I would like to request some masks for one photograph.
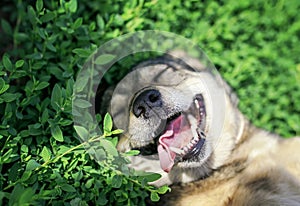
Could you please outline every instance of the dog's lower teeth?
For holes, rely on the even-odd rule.
[[[199,138],[200,137],[196,136],[192,139],[197,142],[199,141]]]
[[[199,109],[199,104],[197,100],[195,98],[194,103],[197,109]]]
[[[201,135],[199,129],[195,130],[195,131],[197,134],[197,136],[194,136],[187,145],[180,149],[181,148],[178,148],[170,146],[169,149],[173,152],[181,156],[182,157],[187,154],[191,151],[195,149],[195,147],[201,139]]]
[[[181,149],[173,147],[169,147],[170,150],[176,153],[181,155],[184,154],[185,151],[184,151]]]
[[[192,149],[193,146],[195,146],[191,143],[190,143],[186,146],[190,149]]]

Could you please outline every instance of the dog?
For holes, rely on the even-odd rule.
[[[226,82],[197,59],[181,51],[175,51],[161,57],[143,62],[138,65],[119,82],[114,91],[109,108],[116,126],[124,130],[124,134],[119,138],[118,149],[123,152],[133,149],[140,149],[140,155],[131,157],[131,167],[138,170],[160,173],[162,178],[151,183],[158,187],[164,185],[171,185],[171,191],[163,196],[157,205],[251,205],[300,205],[300,138],[284,139],[276,135],[253,126],[238,109],[238,99]]]

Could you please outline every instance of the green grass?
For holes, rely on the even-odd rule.
[[[36,1],[5,0],[0,7],[1,27],[0,50],[1,56],[0,71],[0,202],[4,205],[24,205],[28,204],[47,205],[91,205],[96,204],[135,205],[151,195],[153,200],[157,199],[157,194],[165,192],[166,187],[159,191],[144,185],[150,178],[130,177],[118,174],[122,169],[116,168],[112,171],[110,167],[115,165],[114,158],[110,158],[102,164],[95,161],[89,156],[76,137],[72,122],[72,90],[76,75],[89,55],[104,42],[125,33],[146,29],[155,29],[173,32],[193,40],[205,51],[222,75],[238,94],[242,112],[256,125],[286,137],[300,135],[300,4],[298,0],[264,1],[237,1],[233,0],[221,1],[168,1],[164,0],[140,1],[136,0],[126,1],[115,0],[101,1]],[[111,84],[115,83],[115,77],[123,71],[113,70],[106,79]],[[97,116],[100,122],[103,117]]]

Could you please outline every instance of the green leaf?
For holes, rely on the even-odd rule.
[[[116,148],[113,144],[113,143],[108,140],[104,139],[101,139],[100,144],[104,149],[107,153],[113,156],[118,156],[118,152]]]
[[[7,180],[10,182],[14,182],[18,180],[20,178],[19,174],[21,169],[21,164],[18,162],[15,163],[10,167],[8,176]]]
[[[93,186],[94,181],[93,177],[92,179],[88,179],[88,180],[85,184],[84,186],[88,189],[91,188],[92,184]]]
[[[15,34],[14,35],[15,39],[18,41],[23,42],[29,39],[29,35],[26,33],[19,32]]]
[[[22,153],[28,154],[28,146],[24,144],[21,146],[21,149]]]
[[[110,62],[114,59],[115,59],[116,55],[108,54],[104,54],[102,55],[97,57],[95,61],[95,64],[100,65],[104,65]]]
[[[92,22],[91,22],[89,27],[89,31],[94,31],[96,27],[96,23],[94,21]]]
[[[142,172],[144,173],[137,178],[142,181],[143,180],[145,180],[147,182],[152,182],[157,180],[162,177],[161,176],[161,175],[157,173],[146,172]]]
[[[11,62],[8,56],[6,55],[4,55],[2,60],[3,62],[4,67],[9,71],[12,72],[13,71],[13,67]]]
[[[34,201],[34,189],[30,187],[24,188],[21,184],[17,184],[14,188],[10,196],[8,205],[10,206],[15,205],[32,205]]]
[[[4,86],[0,87],[0,94],[2,94],[9,89],[9,85],[2,85]]]
[[[85,58],[89,57],[91,54],[93,52],[88,49],[76,48],[78,49],[73,49],[72,52],[76,54],[80,57]]]
[[[115,148],[117,146],[118,142],[118,137],[112,137],[114,138],[110,138],[109,141],[111,141]]]
[[[88,108],[92,106],[92,105],[89,101],[82,99],[75,99],[74,101],[74,105],[80,108]]]
[[[141,152],[138,150],[131,150],[127,152],[126,151],[125,155],[130,156],[134,156],[139,154]]]
[[[9,85],[5,84],[5,80],[4,82],[3,78],[0,78],[0,94],[4,93],[6,90],[7,92],[7,90],[9,87]]]
[[[19,93],[5,93],[1,95],[1,98],[6,102],[11,102],[15,100],[21,96],[21,94]]]
[[[96,149],[90,148],[88,151],[90,155],[92,155],[96,157],[94,158],[98,161],[101,161],[106,160],[107,156],[107,155],[104,149],[102,148],[98,148]]]
[[[84,18],[79,17],[81,18],[76,19],[76,20],[72,26],[72,27],[74,30],[78,28],[82,25],[83,19]]]
[[[0,158],[0,162],[1,164],[5,163],[9,163],[11,159],[11,155],[13,151],[13,149],[11,148],[3,154],[2,155]]]
[[[114,175],[112,179],[111,186],[114,188],[120,188],[122,185],[122,176],[120,175]]]
[[[73,79],[69,79],[67,82],[66,89],[66,95],[67,97],[71,97],[73,94],[74,80]]]
[[[97,204],[102,205],[107,205],[108,201],[108,198],[107,200],[106,196],[104,192],[100,192],[99,196],[97,200]]]
[[[87,140],[89,136],[89,133],[87,129],[81,126],[79,126],[75,125],[74,128],[76,132],[82,140]]]
[[[77,79],[76,82],[75,87],[75,91],[78,92],[78,93],[83,91],[83,90],[86,86],[90,79],[89,80],[89,76],[85,75],[86,76],[83,76]]]
[[[46,30],[42,28],[39,28],[38,31],[39,36],[43,39],[46,40],[47,39],[46,34],[48,37],[48,34]]]
[[[158,188],[157,192],[160,194],[165,194],[166,192],[170,192],[171,190],[171,188],[166,185],[163,186],[159,188]]]
[[[62,190],[68,192],[76,192],[76,189],[71,185],[67,184],[63,184],[61,187]]]
[[[18,68],[22,67],[24,64],[24,60],[19,60],[15,63],[15,67]]]
[[[5,82],[3,78],[1,76],[0,78],[0,90],[5,84]]]
[[[48,160],[50,160],[51,156],[51,153],[49,149],[45,146],[44,146],[40,154],[40,155],[46,163]]]
[[[47,42],[46,45],[46,46],[50,51],[55,52],[57,51],[55,47],[51,42]]]
[[[49,83],[47,82],[40,82],[35,88],[35,90],[41,90],[47,87],[48,85],[49,87]]]
[[[66,4],[66,8],[69,9],[69,10],[71,13],[75,13],[77,9],[77,0],[71,0],[67,3]]]
[[[38,162],[32,159],[30,159],[27,164],[26,167],[26,171],[30,171],[34,170],[39,167],[41,166]]]
[[[52,91],[51,100],[51,106],[57,111],[59,111],[62,103],[62,92],[60,86],[57,84],[56,83]]]
[[[35,26],[37,22],[37,19],[36,14],[32,6],[28,6],[28,12],[27,12],[29,20],[31,23],[31,24]]]
[[[111,117],[109,113],[105,113],[107,114],[105,115],[103,125],[104,133],[110,133],[112,129],[113,125],[113,122]]]
[[[73,122],[73,121],[69,119],[63,119],[59,121],[59,124],[62,126],[68,126],[74,123]]]
[[[51,128],[51,133],[55,140],[60,141],[58,142],[63,142],[64,140],[62,132],[59,126],[57,125],[52,125]]]
[[[43,23],[46,23],[54,19],[56,16],[55,12],[48,11],[47,13],[43,15],[40,19]]]
[[[43,124],[47,122],[49,118],[49,114],[48,109],[45,109],[42,114],[41,119],[41,123]]]
[[[38,31],[39,36],[43,39],[46,40],[47,39],[46,34],[48,37],[48,34],[46,30],[42,28],[39,28]]]
[[[37,128],[35,124],[30,124],[32,125],[28,125],[28,128],[30,135],[36,136],[42,134],[43,130],[42,132],[42,128]]]
[[[3,30],[6,34],[12,35],[12,29],[10,25],[6,20],[2,18],[1,21],[1,26]]]
[[[41,11],[43,8],[43,0],[37,0],[36,3],[36,9],[37,11]]]
[[[103,18],[98,14],[97,14],[96,18],[97,24],[100,30],[103,30],[105,25]]]
[[[57,154],[61,155],[62,154],[68,151],[69,149],[70,151],[70,148],[63,145],[59,146]]]
[[[27,181],[31,176],[32,175],[32,171],[30,170],[31,171],[27,170],[25,171],[24,171],[22,175],[20,180],[23,182]]]
[[[151,193],[150,197],[151,201],[155,202],[159,201],[160,197],[159,196],[156,192],[151,192]]]
[[[114,130],[110,133],[113,135],[115,135],[120,134],[124,132],[125,131],[121,129],[117,129],[115,130]]]
[[[24,57],[30,59],[41,60],[43,58],[43,54],[42,54],[39,52],[34,52],[36,53],[28,54]]]

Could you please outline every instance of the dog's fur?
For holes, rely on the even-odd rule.
[[[187,108],[195,94],[200,93],[204,96],[207,121],[204,130],[206,137],[206,141],[199,156],[192,161],[186,162],[177,161],[169,173],[161,170],[157,154],[146,156],[137,156],[132,158],[132,167],[138,170],[152,171],[160,173],[162,177],[152,184],[159,186],[167,184],[171,185],[172,191],[163,196],[159,204],[166,205],[300,205],[300,138],[285,139],[255,127],[243,116],[237,108],[237,99],[227,84],[211,73],[198,61],[178,51],[175,56],[180,57],[181,60],[165,57],[140,64],[119,83],[112,98],[110,110],[113,116],[116,126],[125,130],[125,134],[121,138],[118,146],[119,150],[124,151],[134,148],[141,148],[152,141],[158,134],[157,130],[170,115]],[[144,89],[150,87],[160,91],[163,104],[159,107],[152,108],[154,113],[148,118],[134,116],[132,109],[134,100]],[[224,110],[224,115],[215,112],[214,98],[210,96],[213,91],[206,87],[217,89],[224,87],[224,101],[219,102]],[[220,122],[222,127],[217,127]]]

